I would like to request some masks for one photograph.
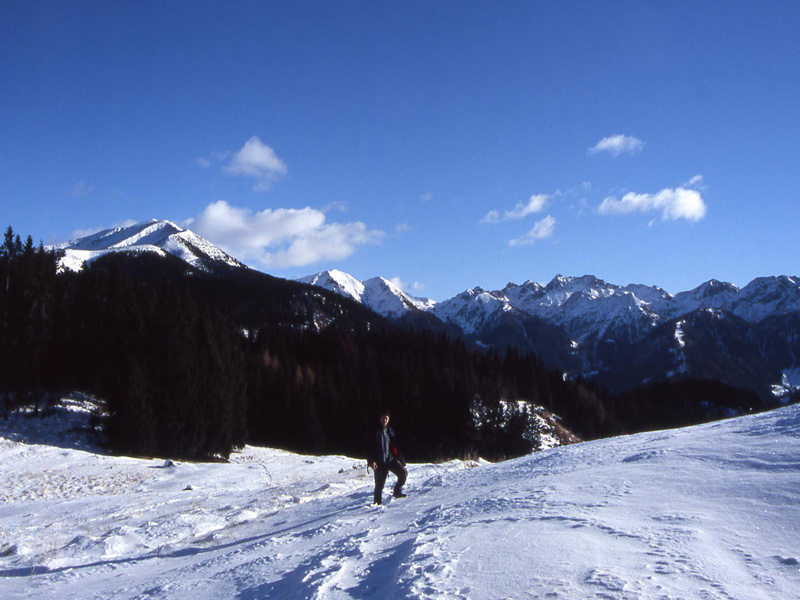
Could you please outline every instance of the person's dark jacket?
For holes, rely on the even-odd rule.
[[[396,461],[405,466],[405,461],[397,446],[395,434],[391,427],[383,428],[378,426],[368,443],[367,459],[369,463],[375,462],[379,467],[385,466],[396,460]]]

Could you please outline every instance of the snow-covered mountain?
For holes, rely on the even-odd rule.
[[[243,264],[200,236],[169,221],[153,220],[103,231],[55,246],[56,250],[61,250],[64,254],[60,262],[60,268],[78,271],[88,262],[106,254],[119,252],[132,253],[155,253],[161,255],[169,254],[178,257],[191,265],[205,270],[214,265],[222,264],[234,267],[243,267]]]
[[[378,301],[367,297],[364,284],[342,272],[326,272],[303,280],[354,298],[387,317],[397,319],[411,312],[427,313],[452,326],[481,345],[501,347],[512,345],[537,352],[551,366],[580,375],[604,375],[603,382],[611,385],[624,379],[632,385],[674,377],[712,377],[712,371],[731,383],[742,383],[742,370],[732,371],[734,364],[749,364],[753,367],[743,372],[758,370],[762,375],[751,380],[749,386],[763,395],[774,385],[781,384],[782,374],[800,369],[800,331],[792,325],[785,331],[774,325],[770,329],[759,325],[767,321],[795,322],[788,317],[800,313],[800,278],[784,276],[758,278],[742,289],[732,284],[711,280],[692,290],[672,295],[659,287],[634,284],[623,286],[608,283],[594,276],[572,277],[557,276],[546,285],[531,281],[520,284],[509,283],[503,290],[489,291],[476,286],[442,302],[413,299],[394,286],[381,288]],[[754,361],[753,348],[772,348],[767,370],[761,368],[763,360]],[[684,328],[683,324],[703,319],[708,314],[718,315],[710,327]],[[700,331],[727,341],[724,345],[701,342],[692,332]],[[758,337],[767,329],[786,340],[783,345]],[[667,362],[651,360],[644,369],[644,356],[684,357]],[[733,321],[722,318],[727,314],[744,324],[735,335],[731,329]],[[619,370],[641,373],[641,378],[634,382],[629,376],[621,377]],[[710,357],[703,352],[719,353]]]
[[[458,326],[465,334],[472,334],[484,330],[487,326],[504,314],[517,312],[516,310],[500,292],[488,292],[479,287],[469,289],[450,299],[432,306],[432,313],[443,321]]]
[[[405,292],[392,282],[381,277],[377,277],[361,282],[350,275],[338,270],[329,270],[300,279],[299,281],[328,289],[341,295],[358,301],[379,314],[394,319],[399,319],[409,312],[418,311],[429,311],[436,304],[431,300],[415,298]]]
[[[204,599],[497,598],[718,600],[785,599],[800,597],[800,461],[800,406],[693,427],[619,437],[549,449],[507,462],[457,461],[441,464],[410,464],[406,498],[371,508],[372,480],[361,459],[338,456],[304,456],[248,445],[226,463],[168,463],[164,457],[148,459],[109,456],[79,433],[89,424],[86,403],[74,400],[67,420],[60,410],[45,419],[14,413],[0,421],[0,597],[7,600],[41,598]]]
[[[751,323],[757,323],[766,318],[800,312],[800,278],[783,276],[758,278],[741,290],[733,284],[711,280],[692,290],[672,295],[658,287],[633,284],[624,287],[608,283],[593,276],[573,277],[557,276],[545,286],[531,280],[521,285],[510,283],[500,291],[487,291],[480,287],[469,289],[443,302],[412,297],[384,278],[371,279],[373,290],[366,289],[366,284],[341,271],[326,271],[300,280],[340,293],[361,302],[387,317],[396,318],[404,311],[427,311],[469,333],[479,331],[485,321],[500,312],[519,311],[561,326],[578,341],[588,337],[600,337],[609,329],[627,329],[630,340],[642,339],[660,324],[701,309],[717,309],[733,313]]]

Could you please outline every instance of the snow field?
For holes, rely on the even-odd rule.
[[[190,464],[107,456],[90,451],[68,427],[55,427],[64,417],[35,421],[14,415],[0,427],[0,598],[235,598],[242,600],[269,598],[415,598],[704,599],[787,599],[800,597],[800,406],[791,406],[774,412],[685,429],[649,433],[550,449],[505,463],[452,462],[440,465],[411,465],[407,499],[388,500],[392,475],[381,507],[370,506],[372,481],[361,460],[344,457],[311,457],[249,446],[225,464]]]

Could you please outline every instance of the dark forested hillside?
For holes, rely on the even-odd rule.
[[[631,392],[609,397],[606,401],[626,431],[644,431],[667,428],[681,427],[743,414],[755,410],[765,410],[771,406],[750,390],[737,388],[715,381],[686,379],[686,380],[661,382],[652,384]]]
[[[439,334],[386,327],[376,331],[363,328],[347,331],[337,327],[297,334],[288,330],[264,326],[253,339],[253,354],[257,359],[258,387],[251,407],[250,430],[255,440],[293,446],[313,451],[358,452],[363,449],[363,433],[375,427],[380,410],[387,408],[395,415],[394,423],[404,439],[407,456],[416,459],[474,454],[496,458],[528,452],[536,446],[523,434],[535,425],[526,410],[506,400],[523,400],[555,410],[573,411],[578,419],[606,429],[596,394],[584,385],[564,381],[561,375],[545,368],[535,356],[476,352]]]
[[[6,284],[0,293],[0,391],[6,394],[6,405],[38,403],[49,394],[72,389],[88,391],[107,400],[109,416],[104,425],[109,443],[115,450],[140,454],[162,454],[197,458],[226,454],[246,441],[246,393],[245,350],[236,326],[225,315],[165,280],[156,285],[134,278],[120,265],[103,265],[77,273],[56,273],[56,257],[42,248],[22,251],[6,243],[0,251],[0,273]]]
[[[56,271],[56,257],[42,248],[18,243],[10,228],[2,252],[2,352],[0,388],[10,403],[38,402],[46,394],[77,388],[107,399],[109,416],[104,425],[110,446],[117,451],[198,458],[225,455],[248,440],[309,451],[362,453],[364,436],[382,407],[394,411],[410,458],[437,458],[476,453],[496,457],[524,453],[536,447],[535,420],[516,400],[535,402],[556,410],[587,391],[544,368],[536,358],[480,353],[442,335],[395,326],[361,306],[328,292],[243,269],[222,269],[208,275],[170,256],[114,254],[98,259],[79,273]]]
[[[97,259],[80,272],[57,272],[57,257],[29,239],[24,244],[9,227],[0,252],[0,390],[6,405],[39,403],[49,395],[77,389],[106,399],[109,414],[103,423],[110,447],[118,452],[192,458],[224,457],[247,441],[305,451],[362,454],[365,435],[375,424],[379,410],[389,409],[409,459],[424,460],[477,454],[494,459],[523,454],[538,447],[537,421],[529,406],[540,405],[560,416],[567,427],[582,437],[600,437],[674,421],[676,411],[691,413],[693,419],[716,414],[701,399],[717,393],[714,383],[705,384],[699,396],[682,389],[679,401],[672,402],[659,391],[642,397],[612,397],[581,381],[567,380],[531,354],[519,354],[512,346],[503,353],[478,351],[440,332],[392,324],[358,304],[327,291],[240,268],[220,268],[208,274],[170,256],[114,254]],[[752,410],[746,399],[736,409]]]

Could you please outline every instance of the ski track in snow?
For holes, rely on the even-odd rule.
[[[407,498],[371,507],[371,481],[362,461],[345,457],[310,457],[250,446],[224,464],[165,463],[97,454],[70,430],[75,420],[27,419],[14,414],[0,425],[0,598],[232,598],[243,600],[270,598],[506,598],[711,600],[800,598],[800,407],[793,406],[770,413],[679,430],[648,433],[556,448],[500,464],[455,461],[439,465],[411,465]]]

